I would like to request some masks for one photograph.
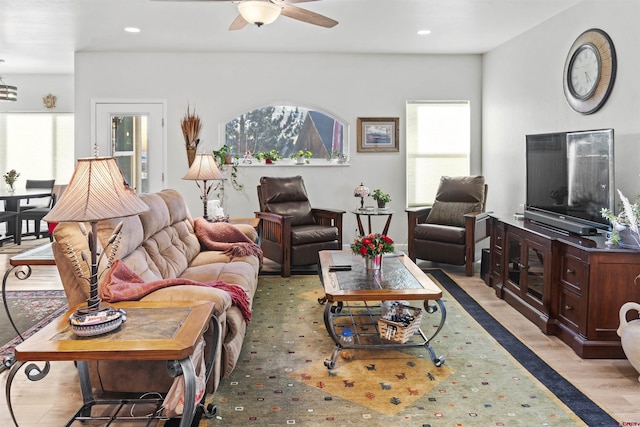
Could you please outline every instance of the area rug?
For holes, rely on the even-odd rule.
[[[23,338],[29,337],[67,310],[68,306],[66,297],[63,290],[49,290],[45,291],[7,291],[7,303],[12,319]],[[0,360],[12,353],[14,347],[22,341],[11,325],[3,305],[0,309]]]
[[[433,278],[443,286],[443,298],[448,314],[443,330],[431,343],[438,355],[443,355],[447,361],[440,367],[435,367],[424,347],[376,351],[356,349],[352,360],[338,359],[335,367],[328,369],[325,365],[335,346],[326,331],[323,320],[324,306],[317,302],[323,294],[318,276],[260,277],[253,308],[254,318],[249,326],[238,365],[230,377],[224,380],[211,400],[218,408],[218,417],[207,422],[210,426],[289,425],[437,426],[546,426],[617,425],[613,419],[578,391],[570,396],[572,405],[579,400],[584,411],[569,408],[559,397],[566,384],[557,379],[546,385],[536,378],[536,367],[530,372],[506,349],[476,322],[477,313],[470,315],[447,289],[459,288],[443,271],[430,271]],[[422,329],[436,328],[440,319],[438,314],[424,316]]]

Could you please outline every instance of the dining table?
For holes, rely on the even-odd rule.
[[[21,208],[20,201],[34,198],[44,198],[52,196],[52,189],[39,189],[35,188],[31,189],[21,188],[16,188],[12,191],[6,188],[0,188],[0,201],[4,201],[4,210],[8,212],[15,212],[19,213]],[[17,229],[15,223],[18,219],[13,220],[9,220],[5,234],[5,238],[9,237],[13,234],[13,230],[18,230],[14,236],[14,241],[17,245],[21,245],[22,230],[21,223],[17,223]]]

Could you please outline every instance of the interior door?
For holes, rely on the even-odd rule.
[[[164,126],[166,107],[164,102],[135,102],[95,101],[93,107],[95,144],[99,155],[115,157],[128,183],[137,193],[156,192],[165,188],[164,181],[166,169],[166,140]]]

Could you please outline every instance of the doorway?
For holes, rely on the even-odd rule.
[[[166,110],[165,101],[140,102],[130,101],[94,101],[94,123],[95,147],[99,155],[115,157],[129,185],[138,193],[157,192],[164,188],[164,180],[166,169],[166,141],[164,125]]]

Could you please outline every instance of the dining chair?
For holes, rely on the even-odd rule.
[[[0,238],[0,248],[5,241],[12,240],[15,244],[17,236],[17,227],[18,221],[16,221],[17,217],[17,212],[11,211],[0,211],[0,224],[5,223],[5,236]],[[10,229],[12,223],[15,228],[12,233]]]
[[[52,241],[52,235],[49,229],[43,232],[41,222],[43,217],[47,215],[53,207],[64,191],[67,185],[54,185],[50,199],[50,203],[48,206],[31,208],[31,209],[22,210],[22,206],[18,214],[18,221],[20,229],[22,221],[26,221],[27,227],[26,232],[21,234],[21,236],[33,235],[38,239],[43,236],[48,234]],[[29,231],[29,221],[34,221],[34,232]]]
[[[55,184],[55,179],[49,180],[37,180],[27,179],[25,185],[26,190],[33,189],[38,189],[51,190],[52,192]],[[29,199],[28,198],[21,201],[21,209],[30,209],[40,207],[46,207],[50,205],[52,200],[44,198]]]
[[[51,197],[45,198],[40,197],[31,199],[27,198],[21,201],[19,211],[21,212],[34,209],[50,209],[52,206],[52,195]],[[55,183],[55,179],[49,180],[37,180],[27,179],[25,185],[26,189],[39,189],[50,190],[53,194],[53,190]],[[30,234],[29,223],[27,220],[26,227],[26,234]],[[35,212],[31,219],[34,219],[38,216]]]

